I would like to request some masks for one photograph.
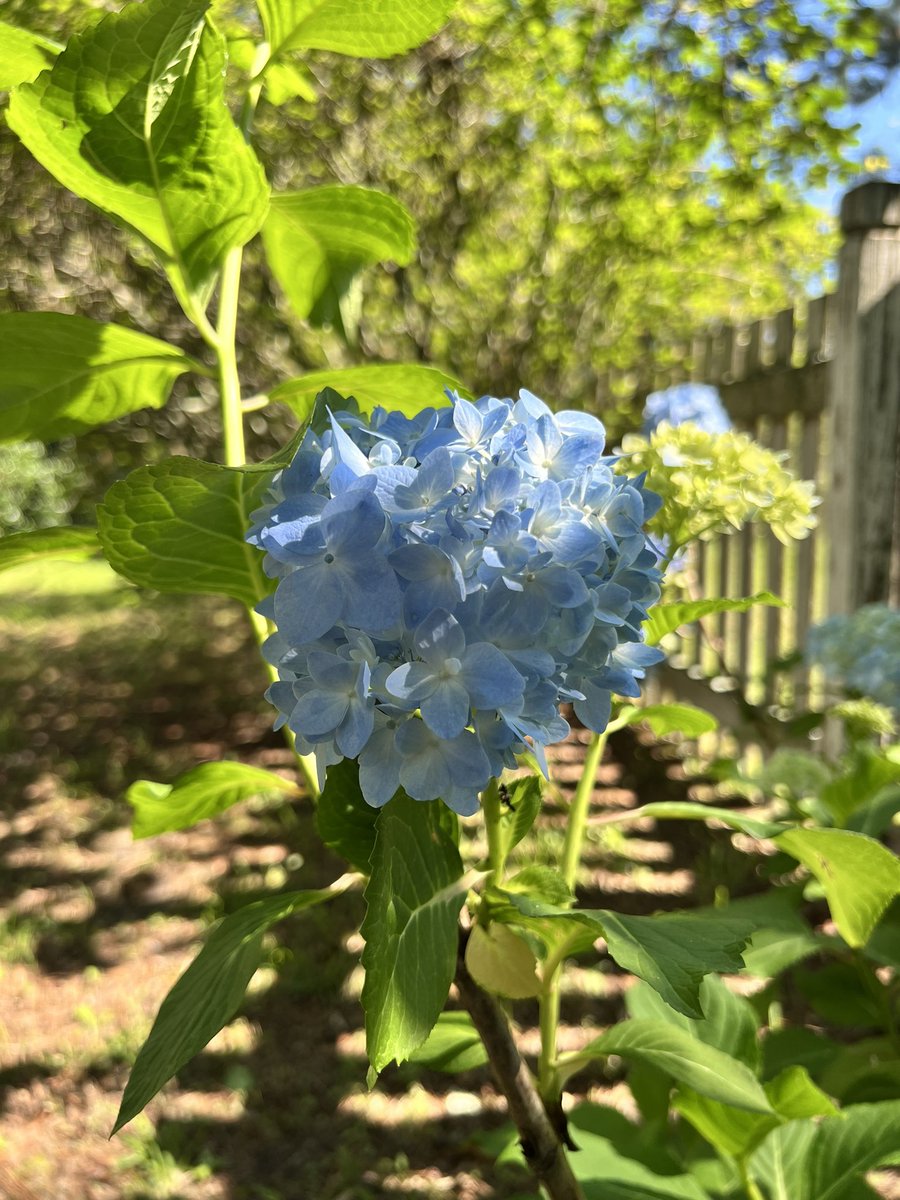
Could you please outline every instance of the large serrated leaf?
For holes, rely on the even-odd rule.
[[[764,591],[749,597],[734,599],[718,598],[654,605],[644,626],[644,641],[650,645],[655,645],[667,634],[673,632],[681,626],[697,620],[707,615],[724,612],[744,612],[756,605],[784,606],[784,602],[770,592]]]
[[[263,950],[263,936],[272,924],[292,913],[327,900],[342,889],[335,887],[314,891],[288,893],[254,902],[225,918],[209,935],[202,949],[165,998],[148,1037],[138,1054],[123,1096],[113,1133],[134,1117],[178,1070],[204,1047],[234,1016],[252,976],[260,964]]]
[[[470,1017],[466,1012],[452,1011],[441,1013],[434,1027],[423,1044],[410,1055],[409,1061],[446,1073],[453,1073],[477,1068],[487,1062],[487,1053]]]
[[[358,763],[354,760],[345,759],[327,768],[325,784],[317,800],[315,819],[317,829],[325,845],[341,855],[359,871],[368,876],[376,835],[376,826],[379,810],[367,804],[360,789]]]
[[[14,568],[27,563],[53,558],[70,559],[80,559],[97,553],[100,549],[96,529],[70,526],[60,526],[51,528],[15,533],[0,539],[0,571]]]
[[[319,187],[298,192],[275,194],[262,230],[267,261],[296,314],[317,324],[342,322],[341,303],[355,277],[363,268],[390,260],[406,266],[415,249],[413,220],[398,201],[374,189],[349,185]]]
[[[888,905],[900,891],[900,860],[883,845],[863,835],[845,830],[798,828],[783,833],[774,839],[777,845],[805,865],[822,885],[836,926],[850,947],[859,947],[865,944]]]
[[[259,229],[265,214],[269,190],[259,163],[233,122],[224,100],[224,41],[205,19],[210,0],[148,0],[128,4],[72,38],[51,69],[12,94],[8,122],[39,162],[63,185],[112,215],[146,239],[184,292],[207,299],[214,275],[228,249],[247,242]]]
[[[238,803],[255,796],[279,792],[296,792],[296,786],[291,781],[262,769],[238,762],[222,761],[201,764],[178,777],[172,785],[140,779],[130,786],[125,797],[134,810],[132,830],[134,838],[140,839],[190,827],[200,821],[217,815]]]
[[[174,457],[162,463],[137,469],[110,489],[98,509],[99,538],[106,557],[115,570],[137,584],[164,592],[222,594],[254,606],[271,588],[261,569],[262,554],[245,542],[250,514],[267,477],[261,472],[228,468],[194,459]]]
[[[390,57],[421,44],[443,25],[454,0],[382,0],[375,6],[368,0],[257,0],[272,58],[296,49],[324,49],[351,56],[381,58]]]
[[[61,47],[41,36],[0,20],[0,91],[6,91],[32,80],[52,63]]]
[[[900,1144],[900,1100],[881,1103],[854,1105],[842,1110],[838,1116],[828,1117],[816,1125],[810,1120],[794,1121],[771,1131],[750,1160],[750,1175],[764,1186],[771,1200],[850,1200],[860,1176],[897,1152]]]
[[[460,854],[439,819],[440,802],[420,803],[400,793],[392,799],[379,815],[376,841],[371,862],[371,877],[366,890],[367,913],[361,931],[367,943],[361,959],[367,973],[362,995],[366,1021],[367,1053],[375,1075],[392,1061],[403,1062],[428,1036],[445,1004],[456,965],[458,945],[458,917],[465,895]]]
[[[566,1072],[579,1068],[595,1058],[616,1055],[646,1063],[663,1071],[674,1079],[715,1100],[749,1112],[772,1114],[772,1107],[761,1085],[746,1065],[695,1038],[691,1033],[667,1022],[641,1019],[630,1019],[612,1027],[581,1051],[564,1059]]]
[[[301,422],[308,421],[313,412],[317,395],[327,388],[356,400],[360,412],[367,415],[376,407],[400,411],[411,417],[428,407],[438,408],[450,404],[444,389],[453,389],[466,399],[471,395],[454,378],[435,368],[411,364],[379,365],[317,371],[279,384],[270,394],[270,399],[283,403],[291,408]]]
[[[146,407],[160,408],[165,402],[175,378],[198,365],[180,350],[156,338],[114,324],[101,324],[80,316],[51,313],[0,313],[0,344],[4,349],[0,365],[0,441],[35,439],[49,440],[70,434],[76,434]]]

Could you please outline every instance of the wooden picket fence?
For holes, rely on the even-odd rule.
[[[758,607],[746,613],[706,618],[702,635],[682,637],[663,688],[712,708],[732,729],[743,724],[754,709],[777,716],[822,704],[822,681],[800,663],[780,672],[771,667],[802,649],[811,624],[873,601],[900,603],[900,185],[871,181],[846,194],[840,213],[844,242],[839,256],[837,291],[746,326],[721,325],[692,340],[670,369],[654,379],[644,392],[687,380],[716,385],[735,424],[768,447],[787,453],[789,466],[803,479],[814,479],[821,503],[818,527],[808,539],[785,547],[765,529],[754,528],[701,545],[693,562],[699,594],[743,597],[766,589],[786,600],[788,608]]]

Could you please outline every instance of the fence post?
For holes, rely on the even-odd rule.
[[[829,584],[827,605],[829,614],[848,612],[867,602],[900,602],[900,386],[900,183],[868,182],[844,195],[840,216],[844,240],[839,259],[836,348],[830,368],[828,417],[830,469],[825,498],[825,518],[829,549]]]

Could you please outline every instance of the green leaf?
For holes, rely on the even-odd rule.
[[[366,1021],[367,1052],[372,1068],[370,1078],[392,1061],[402,1062],[426,1040],[443,1008],[455,970],[458,945],[458,918],[466,890],[459,852],[442,825],[439,812],[441,802],[419,803],[399,792],[380,813],[371,865],[371,877],[366,890],[367,913],[361,929],[366,945],[361,959],[366,971],[362,1000]]]
[[[897,1151],[900,1122],[900,1101],[850,1106],[834,1117],[828,1117],[816,1124],[809,1120],[791,1122],[771,1132],[751,1159],[751,1175],[768,1189],[772,1200],[850,1200],[855,1182],[867,1171],[875,1167]]]
[[[852,814],[861,807],[873,801],[884,790],[900,782],[900,765],[869,747],[859,747],[846,772],[837,778],[826,783],[821,790],[821,799],[839,827],[844,826]]]
[[[616,723],[633,724],[646,721],[656,737],[677,732],[689,737],[695,737],[718,728],[718,722],[714,716],[702,709],[692,705],[679,703],[667,703],[641,707],[627,706],[616,715]]]
[[[572,1111],[569,1123],[578,1151],[571,1156],[572,1169],[583,1191],[585,1200],[710,1200],[709,1194],[659,1142],[648,1138],[643,1130],[612,1109],[584,1102]]]
[[[700,1002],[700,985],[704,977],[712,972],[736,972],[743,966],[741,951],[753,931],[749,922],[720,916],[716,913],[679,913],[634,917],[604,911],[596,914],[601,921],[611,957],[622,967],[646,981],[674,1009],[690,1017],[702,1017],[704,1012]]]
[[[127,790],[126,799],[134,810],[132,829],[133,837],[140,839],[189,827],[204,819],[212,818],[235,804],[255,796],[280,792],[295,793],[297,789],[294,783],[270,772],[240,762],[222,761],[201,764],[183,774],[172,785],[139,779]]]
[[[343,396],[355,398],[362,414],[369,415],[377,405],[412,416],[429,407],[443,407],[449,403],[444,389],[456,390],[465,398],[471,398],[471,394],[452,378],[436,368],[410,364],[366,366],[317,371],[279,384],[270,394],[270,399],[288,405],[302,423],[308,421],[313,411],[317,394],[329,387]]]
[[[262,231],[268,264],[297,315],[316,324],[342,324],[342,302],[355,276],[364,268],[390,259],[402,266],[410,262],[416,246],[412,219],[399,202],[377,190],[351,185],[318,187],[304,191],[275,194]]]
[[[267,481],[264,473],[228,468],[185,457],[174,457],[159,464],[139,468],[111,487],[98,509],[99,538],[106,557],[115,570],[137,584],[163,592],[224,594],[253,606],[271,589],[261,570],[261,553],[244,541],[250,514],[257,502],[259,488]]]
[[[97,531],[92,528],[68,526],[59,527],[14,533],[0,539],[0,571],[14,568],[26,563],[53,558],[80,559],[98,552]]]
[[[780,888],[758,896],[743,898],[731,902],[722,912],[726,915],[749,921],[753,929],[751,938],[743,952],[745,974],[763,978],[774,977],[798,962],[820,952],[825,944],[824,939],[811,928],[798,911],[800,896],[798,889]]]
[[[345,759],[327,769],[324,787],[316,802],[316,827],[324,843],[366,876],[370,871],[370,862],[376,838],[376,825],[379,811],[366,803],[359,786],[358,765],[354,760]]]
[[[647,982],[676,1010],[688,1016],[702,1017],[699,990],[703,977],[714,971],[737,971],[743,965],[740,952],[752,932],[750,922],[721,917],[717,914],[669,913],[638,917],[602,910],[591,911],[558,907],[535,898],[534,894],[508,887],[495,893],[510,905],[497,909],[492,902],[492,915],[509,924],[519,924],[540,936],[542,922],[560,920],[567,929],[576,923],[590,928],[594,937],[605,936],[610,955],[618,964]]]
[[[525,940],[516,934],[509,926],[493,921],[489,926],[475,925],[468,939],[465,958],[467,969],[476,983],[488,992],[511,999],[521,999],[536,996],[542,985],[536,973],[537,959]]]
[[[537,775],[531,775],[516,780],[507,787],[499,823],[500,835],[503,840],[504,852],[509,853],[530,831],[541,808],[543,797],[543,782]]]
[[[0,313],[0,343],[4,347],[0,372],[0,442],[33,439],[49,440],[83,431],[146,407],[160,408],[165,402],[174,379],[198,365],[173,345],[114,324],[101,324],[79,316],[51,313]]]
[[[7,91],[32,80],[52,63],[61,46],[39,35],[0,20],[0,91]]]
[[[467,1013],[454,1011],[441,1013],[434,1027],[423,1044],[410,1054],[409,1061],[446,1073],[455,1073],[479,1067],[487,1062],[487,1054],[479,1035]]]
[[[630,1016],[642,1019],[663,1020],[678,1026],[708,1045],[742,1062],[757,1075],[761,1056],[757,1016],[750,1002],[732,992],[721,979],[713,975],[707,975],[700,986],[700,1005],[703,1015],[699,1018],[690,1018],[668,1005],[656,991],[643,982],[629,989],[625,997],[626,1008]]]
[[[865,944],[888,905],[900,891],[900,861],[883,845],[861,834],[840,830],[797,828],[781,834],[774,839],[777,845],[802,863],[822,885],[835,923],[840,933],[851,947],[859,947]]]
[[[270,926],[291,913],[325,901],[343,888],[334,885],[318,891],[293,892],[256,901],[229,915],[214,928],[199,953],[165,998],[147,1039],[139,1052],[126,1087],[113,1131],[117,1131],[137,1114],[172,1076],[207,1044],[213,1036],[231,1020],[238,1008],[250,979],[262,961],[264,935]]]
[[[764,591],[752,596],[738,599],[708,599],[695,601],[660,604],[654,606],[644,626],[645,642],[654,646],[667,634],[673,632],[681,626],[697,620],[707,615],[723,612],[743,612],[758,604],[774,606],[784,606],[784,602],[770,592]]]
[[[273,59],[287,51],[299,49],[321,49],[358,57],[387,58],[423,43],[443,25],[452,6],[452,0],[382,0],[374,7],[369,0],[258,0],[258,5]]]
[[[675,819],[714,820],[755,838],[771,838],[788,828],[782,823],[761,821],[727,809],[703,803],[688,801],[662,801],[642,806],[639,810],[641,816],[650,816],[660,819]]]
[[[772,1108],[760,1083],[744,1064],[705,1044],[688,1032],[664,1021],[630,1019],[612,1027],[577,1054],[565,1056],[562,1062],[567,1071],[572,1067],[578,1069],[593,1058],[617,1055],[657,1067],[676,1080],[715,1100],[752,1112],[771,1114]]]
[[[205,302],[226,250],[247,242],[259,229],[266,212],[268,189],[260,164],[234,124],[224,101],[224,40],[204,19],[210,0],[147,0],[140,4],[128,4],[72,38],[51,69],[13,93],[7,121],[36,158],[58,181],[144,237],[184,291]]]

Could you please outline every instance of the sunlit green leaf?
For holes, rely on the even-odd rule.
[[[667,634],[673,632],[681,626],[697,620],[707,615],[724,612],[745,612],[757,604],[783,606],[784,602],[769,592],[763,591],[750,597],[735,599],[718,598],[672,603],[658,604],[651,609],[648,620],[644,624],[645,641],[651,645],[655,645]]]
[[[0,441],[35,439],[47,440],[81,432],[143,408],[160,408],[165,402],[175,378],[196,366],[192,359],[170,344],[118,325],[102,324],[79,316],[54,313],[4,313],[0,315],[0,344],[4,348],[0,368]]]
[[[425,41],[443,25],[452,6],[452,0],[381,0],[376,7],[366,0],[257,0],[273,58],[291,49],[321,49],[358,57],[386,58],[412,48]]]
[[[412,416],[428,407],[443,407],[450,403],[444,389],[454,389],[467,399],[471,394],[450,376],[435,368],[411,364],[394,364],[344,368],[317,371],[279,384],[270,394],[270,399],[281,402],[290,407],[301,422],[307,421],[313,411],[317,394],[329,387],[344,397],[354,397],[361,413],[368,415],[378,406]]]
[[[465,960],[468,971],[477,984],[486,991],[511,999],[534,997],[540,991],[541,983],[536,974],[537,959],[527,943],[508,926],[495,921],[486,927],[477,923],[472,930],[467,943]]]
[[[174,457],[159,464],[138,468],[109,490],[97,510],[100,542],[106,557],[115,570],[137,584],[164,592],[222,594],[253,605],[271,589],[261,570],[262,553],[245,542],[250,513],[258,502],[258,490],[266,477],[261,473],[228,468],[194,459]]]
[[[14,533],[0,539],[0,571],[14,568],[23,564],[52,558],[69,559],[80,559],[97,553],[100,549],[95,528],[61,526],[52,528]]]
[[[247,764],[229,761],[203,763],[178,777],[172,785],[140,779],[130,786],[125,797],[134,810],[132,836],[139,839],[189,827],[204,819],[214,817],[235,804],[255,796],[279,792],[296,792],[296,785],[282,777]]]
[[[0,90],[9,90],[23,83],[32,81],[37,75],[51,64],[62,47],[39,35],[0,20]]]
[[[36,158],[62,184],[143,235],[184,292],[206,301],[215,271],[229,247],[243,244],[257,232],[265,215],[268,191],[261,167],[230,117],[224,98],[224,41],[204,19],[210,0],[147,0],[126,5],[73,37],[50,70],[12,94],[8,122]]]
[[[711,713],[692,705],[680,703],[651,704],[643,707],[628,706],[620,711],[616,717],[617,723],[633,724],[645,721],[657,737],[677,732],[689,737],[695,737],[718,728],[718,721]]]

